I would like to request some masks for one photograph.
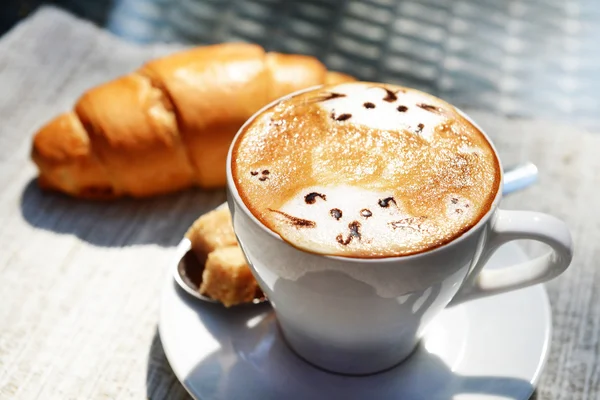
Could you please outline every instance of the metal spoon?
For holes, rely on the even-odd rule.
[[[192,296],[200,300],[211,303],[219,303],[218,301],[204,295],[200,294],[199,289],[201,283],[204,266],[197,258],[191,250],[191,243],[189,239],[184,238],[177,247],[176,256],[173,275],[176,282],[183,290]],[[522,190],[536,182],[538,173],[538,169],[533,163],[528,162],[504,169],[503,195],[505,195]],[[254,298],[252,302],[246,304],[258,304],[269,301],[263,296]],[[222,204],[219,208],[227,206]]]
[[[505,195],[522,190],[530,186],[537,181],[538,173],[537,167],[532,162],[525,162],[527,163],[520,164],[504,169],[504,179],[502,191],[503,195]]]

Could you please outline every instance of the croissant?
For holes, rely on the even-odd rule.
[[[38,183],[42,188],[60,191],[76,197],[99,199],[110,199],[123,196],[144,197],[167,193],[194,186],[212,188],[224,186],[226,157],[231,140],[243,123],[260,108],[279,97],[310,86],[355,80],[347,75],[329,71],[314,57],[266,52],[259,45],[231,43],[195,48],[150,61],[134,72],[91,89],[80,97],[73,110],[60,115],[41,128],[34,137],[31,155],[39,171]]]

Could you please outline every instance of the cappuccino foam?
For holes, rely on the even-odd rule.
[[[265,110],[245,126],[233,148],[231,169],[237,190],[249,210],[266,226],[294,246],[315,253],[365,258],[409,255],[435,248],[456,238],[473,226],[488,212],[500,185],[500,166],[491,146],[481,132],[464,118],[448,103],[419,91],[398,86],[361,82],[319,88],[285,99]]]

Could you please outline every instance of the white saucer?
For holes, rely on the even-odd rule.
[[[227,309],[219,305],[199,302],[177,287],[170,274],[162,298],[159,331],[166,355],[177,377],[194,398],[203,400],[294,399],[394,399],[453,400],[528,399],[532,393],[546,359],[550,339],[551,323],[550,310],[545,288],[538,286],[467,303],[444,311],[433,323],[420,348],[406,361],[397,367],[384,373],[363,377],[340,376],[319,370],[303,361],[290,351],[279,334],[273,312],[268,304]],[[508,244],[498,251],[486,268],[516,263],[527,258],[516,244]],[[184,242],[177,250],[179,259],[188,249]]]

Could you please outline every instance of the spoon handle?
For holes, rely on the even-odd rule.
[[[503,195],[505,195],[524,189],[528,187],[537,181],[538,171],[537,167],[532,162],[528,162],[516,165],[505,169],[504,172]]]

